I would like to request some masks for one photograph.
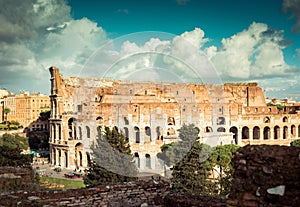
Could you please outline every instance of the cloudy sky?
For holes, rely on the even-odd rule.
[[[59,67],[64,76],[73,75],[82,75],[103,76],[122,79],[134,79],[138,76],[145,80],[164,80],[171,72],[174,76],[173,80],[193,80],[199,76],[203,82],[210,82],[212,76],[217,76],[218,82],[236,82],[257,81],[266,92],[267,96],[280,98],[292,97],[300,102],[300,0],[165,0],[108,0],[104,1],[80,0],[0,0],[0,88],[5,88],[15,93],[21,90],[49,94],[50,88],[49,73],[48,68],[53,65]],[[216,71],[207,75],[210,68]]]

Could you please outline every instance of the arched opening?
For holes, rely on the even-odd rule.
[[[284,126],[283,131],[283,139],[287,139],[288,135],[288,127],[286,126]]]
[[[225,118],[223,117],[218,117],[217,121],[217,125],[225,125]]]
[[[264,136],[264,140],[266,140],[270,139],[270,127],[266,126],[265,128],[264,126],[264,133],[263,131]]]
[[[101,138],[102,132],[102,126],[97,126],[97,138]]]
[[[285,116],[284,118],[283,116],[283,120],[282,118],[283,122],[288,122],[288,118]]]
[[[97,124],[98,125],[103,125],[104,123],[104,119],[100,116],[96,118]]]
[[[296,134],[296,129],[295,125],[292,125],[291,128],[291,137],[294,138],[295,138]]]
[[[88,164],[89,163],[91,162],[91,158],[89,153],[87,151],[86,155]]]
[[[253,129],[253,139],[257,139],[255,140],[260,139],[260,128],[257,126],[256,125]]]
[[[79,139],[82,140],[82,129],[79,125],[78,129],[79,131]]]
[[[298,127],[298,139],[300,136],[300,124]]]
[[[87,138],[90,138],[90,130],[89,126],[86,126],[86,132]]]
[[[167,131],[167,135],[175,135],[175,130],[171,127],[169,127]]]
[[[151,158],[149,154],[147,154],[145,155],[146,161],[146,167],[147,169],[151,169]]]
[[[280,137],[280,127],[276,125],[274,128],[274,139],[279,139]]]
[[[161,134],[161,130],[160,126],[157,126],[156,129],[157,140],[160,140]],[[300,125],[299,126],[300,128]]]
[[[145,142],[151,142],[151,128],[148,126],[146,126],[145,129]]]
[[[223,127],[219,127],[217,130],[217,132],[225,132],[227,130]]]
[[[140,161],[139,154],[136,152],[134,155],[136,167],[139,168],[140,168]]]
[[[233,139],[235,140],[235,144],[238,144],[238,131],[237,127],[233,126],[234,127],[231,127],[229,131],[232,133],[233,133]]]
[[[246,126],[245,125],[242,129],[242,139],[249,139],[249,128]]]
[[[168,117],[168,125],[175,125],[175,121],[174,117]]]
[[[76,167],[77,169],[82,166],[83,166],[83,155],[82,157],[83,144],[79,142],[79,144],[78,142],[75,146],[75,161]]]
[[[269,117],[265,117],[264,119],[264,123],[270,123],[270,118]]]
[[[136,143],[140,143],[140,129],[138,127],[134,127],[135,135],[135,139],[136,137],[135,141]]]
[[[59,150],[58,153],[59,161],[58,165],[61,166],[61,161],[62,157],[61,156],[61,150]]]
[[[124,127],[124,131],[126,140],[128,141],[129,139],[129,131],[127,127]]]
[[[76,129],[75,125],[74,121],[75,123],[75,118],[70,118],[68,121],[69,138],[70,139],[76,139]]]
[[[213,131],[212,127],[208,126],[206,127],[205,128],[205,133],[213,132]]]
[[[129,121],[127,117],[124,117],[124,123],[125,125],[129,125]]]
[[[65,154],[65,167],[68,168],[68,152],[63,153]]]
[[[83,166],[82,161],[82,153],[83,152],[79,151],[79,166],[83,167],[81,166]]]

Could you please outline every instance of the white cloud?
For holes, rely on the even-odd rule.
[[[138,43],[126,40],[124,41],[117,39],[108,43],[105,47],[100,49],[94,57],[90,58],[90,62],[86,65],[82,75],[92,77],[99,76],[117,79],[126,79],[143,80],[146,78],[153,81],[171,81],[169,82],[179,81],[183,82],[190,81],[201,81],[219,80],[219,78],[208,59],[199,49],[208,41],[204,36],[204,32],[197,27],[194,31],[186,32],[179,36],[172,36],[167,40],[161,40],[160,33],[151,33],[152,38]],[[144,33],[138,33],[125,36],[125,38],[133,40],[140,40],[142,35],[146,37],[151,36],[146,32]],[[121,48],[118,50],[118,44]],[[149,74],[146,76],[140,74],[142,74]],[[152,77],[148,76],[152,73]]]
[[[221,47],[218,48],[213,45],[205,50],[208,56],[214,64],[218,71],[224,79],[237,79],[244,80],[256,78],[262,78],[274,76],[280,76],[289,75],[294,68],[285,63],[282,49],[285,47],[284,42],[283,32],[268,28],[267,24],[257,23],[252,23],[249,28],[238,33],[229,38],[223,39]]]
[[[49,75],[48,68],[53,65],[57,65],[68,74],[73,73],[77,74],[86,59],[100,44],[106,37],[105,31],[94,22],[84,18],[77,20],[72,19],[70,12],[70,8],[65,1],[55,0],[25,0],[21,1],[0,1],[0,24],[2,25],[0,29],[0,60],[1,72],[0,87],[4,86],[16,92],[21,89],[26,90],[40,90],[45,93],[48,93],[48,89]]]

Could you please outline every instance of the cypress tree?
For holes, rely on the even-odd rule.
[[[136,180],[137,173],[138,171],[134,162],[133,156],[132,156],[129,143],[126,139],[123,133],[118,132],[118,130],[115,126],[112,130],[106,126],[104,136],[98,136],[98,138],[91,148],[92,150],[92,156],[91,160],[88,160],[89,167],[87,171],[88,173],[84,180],[85,184],[89,186],[105,185],[118,183],[131,181]]]

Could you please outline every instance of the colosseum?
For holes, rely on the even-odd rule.
[[[91,152],[90,147],[97,137],[103,131],[105,126],[115,127],[124,134],[129,141],[135,160],[140,172],[155,172],[162,173],[163,164],[157,157],[161,145],[177,140],[179,128],[185,123],[193,123],[199,130],[199,140],[208,143],[212,140],[217,140],[211,145],[233,143],[243,146],[249,144],[271,144],[288,145],[292,141],[300,137],[300,105],[287,106],[280,110],[275,106],[267,106],[263,92],[257,83],[226,83],[222,85],[195,83],[171,83],[137,82],[113,80],[98,78],[85,78],[73,77],[63,78],[57,67],[50,67],[51,80],[51,87],[50,148],[50,161],[53,165],[71,169],[85,169],[87,165],[87,160]]]

